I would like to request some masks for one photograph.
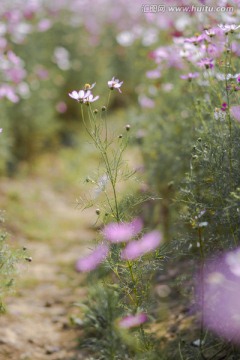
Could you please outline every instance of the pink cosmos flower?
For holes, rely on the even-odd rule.
[[[81,258],[77,261],[76,266],[76,270],[80,272],[88,272],[93,270],[107,257],[108,253],[108,246],[104,244],[101,244],[90,254],[83,258]]]
[[[202,59],[196,64],[201,67],[205,67],[207,69],[212,69],[214,66],[213,61],[214,60],[209,58],[206,58]]]
[[[95,96],[94,98],[93,94],[89,91],[88,90],[84,96],[83,101],[84,104],[88,105],[93,102],[99,99],[99,96]]]
[[[203,41],[208,39],[207,35],[205,34],[200,34],[202,35],[191,37],[192,38],[187,38],[184,40],[186,43],[190,43],[197,44]]]
[[[144,313],[140,313],[136,315],[130,315],[125,317],[119,321],[119,326],[122,328],[128,329],[129,328],[136,327],[144,323],[148,320],[147,315]]]
[[[123,82],[122,80],[120,83],[119,79],[115,79],[114,76],[111,81],[108,81],[108,86],[111,90],[116,89],[121,93],[122,92],[120,88],[122,86]]]
[[[233,105],[230,109],[231,114],[235,120],[238,120],[236,121],[240,122],[240,106],[238,105],[234,106]]]
[[[240,305],[239,301],[240,295],[240,247],[234,251],[229,252],[218,258],[205,264],[204,271],[197,279],[198,283],[198,300],[200,308],[203,314],[203,318],[205,326],[227,340],[239,344],[240,342]]]
[[[162,234],[158,231],[153,231],[145,235],[139,240],[130,242],[121,253],[121,258],[124,260],[132,260],[144,255],[145,254],[154,250],[160,245],[162,238]]]
[[[142,229],[143,224],[141,220],[141,219],[138,218],[129,223],[111,223],[105,226],[103,233],[104,237],[109,241],[113,243],[126,242],[139,233]]]
[[[193,73],[189,73],[186,75],[181,75],[180,78],[182,79],[186,79],[190,81],[193,79],[198,77],[199,75],[199,73],[197,72]]]
[[[88,91],[81,90],[78,92],[74,90],[70,93],[68,95],[72,98],[76,100],[81,103],[83,103],[85,98],[89,97],[91,93],[88,89]]]

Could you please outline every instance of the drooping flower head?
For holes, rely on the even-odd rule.
[[[121,93],[122,92],[120,88],[122,86],[123,82],[123,81],[120,82],[118,78],[117,80],[114,76],[111,81],[108,81],[108,86],[111,90],[116,89]]]

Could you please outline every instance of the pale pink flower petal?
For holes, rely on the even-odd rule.
[[[232,106],[230,109],[231,114],[233,117],[233,118],[239,122],[240,122],[240,106]]]
[[[103,233],[104,237],[109,241],[113,243],[126,242],[136,235],[141,231],[143,225],[141,219],[138,218],[129,223],[111,223],[105,226]]]
[[[126,328],[126,329],[139,326],[140,325],[144,323],[148,320],[147,315],[144,313],[140,313],[136,315],[130,315],[125,317],[119,321],[119,326],[122,328]]]
[[[78,260],[76,264],[76,270],[80,272],[88,272],[93,270],[107,257],[108,253],[108,246],[104,244],[101,244],[90,254],[87,256]]]
[[[159,231],[155,230],[143,236],[142,239],[135,241],[130,242],[122,252],[120,257],[124,260],[132,260],[144,255],[145,254],[154,250],[160,245],[162,239],[162,235]]]
[[[120,83],[119,79],[117,79],[113,77],[111,81],[108,81],[108,86],[112,91],[114,88],[118,89],[118,90],[121,94],[121,90],[120,87],[122,86],[123,82],[122,80]]]
[[[79,95],[77,91],[72,91],[72,93],[67,94],[72,98],[76,100],[80,99],[79,98]]]
[[[240,297],[240,284],[239,280],[240,274],[240,248],[222,255],[216,259],[206,263],[204,269],[197,278],[197,298],[200,309],[202,313],[205,326],[220,336],[229,341],[239,344],[240,342],[240,305],[239,301]]]

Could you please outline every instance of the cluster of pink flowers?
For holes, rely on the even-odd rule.
[[[141,220],[138,218],[129,223],[111,223],[105,226],[102,232],[106,242],[99,246],[89,255],[85,257],[78,260],[76,266],[77,271],[86,272],[93,270],[107,257],[109,250],[109,246],[112,242],[113,244],[120,243],[128,243],[125,247],[121,252],[121,259],[127,261],[136,259],[144,255],[157,249],[161,243],[162,239],[162,234],[158,231],[153,231],[143,235],[140,239],[129,241],[135,237],[141,232],[143,224]]]
[[[219,75],[216,64],[219,64],[219,60],[223,55],[225,58],[225,52],[231,49],[233,56],[240,56],[239,35],[240,27],[238,17],[237,19],[238,0],[228,2],[224,0],[220,3],[224,7],[231,7],[237,10],[219,13],[214,15],[214,22],[211,13],[205,13],[204,16],[209,17],[209,21],[206,19],[205,23],[214,24],[211,28],[206,29],[202,27],[202,22],[199,18],[202,14],[196,10],[191,14],[178,13],[177,17],[171,12],[172,19],[168,19],[168,14],[158,14],[157,17],[152,14],[146,14],[146,17],[152,26],[156,26],[158,32],[166,30],[167,34],[172,36],[172,43],[158,47],[154,50],[149,52],[149,56],[157,66],[151,70],[146,72],[146,77],[154,80],[162,77],[164,80],[165,71],[171,68],[185,71],[187,74],[179,74],[181,78],[190,81],[197,78],[197,83],[201,86],[208,86],[207,78],[212,77],[218,79]],[[154,93],[152,90],[154,83],[151,87],[149,86],[147,95],[145,88],[139,88],[139,102],[141,106],[150,108],[154,106],[154,99],[157,95],[158,91]],[[189,32],[189,28],[194,28],[197,34],[193,36],[185,36],[185,32]],[[213,0],[204,1],[204,5],[216,6]],[[161,87],[164,92],[165,83],[161,80]],[[202,68],[202,78],[198,80],[200,76],[199,71]],[[182,3],[178,1],[172,1],[177,5]],[[239,86],[234,86],[233,90],[237,90]],[[140,92],[144,92],[144,95]]]

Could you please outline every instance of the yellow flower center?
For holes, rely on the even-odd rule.
[[[87,84],[84,85],[84,89],[87,90],[91,88],[91,85],[87,83]]]

